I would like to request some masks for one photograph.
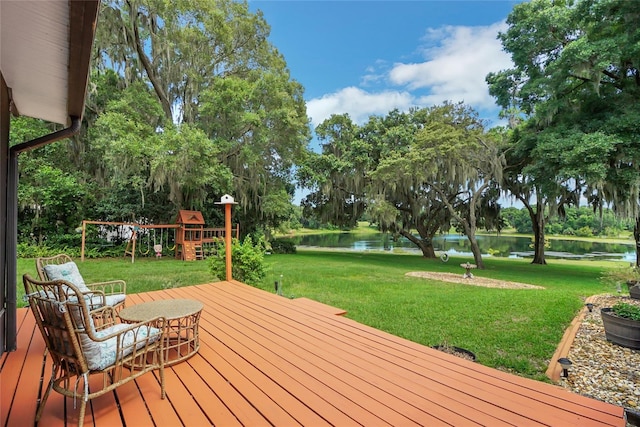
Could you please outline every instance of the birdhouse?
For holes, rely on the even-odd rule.
[[[234,199],[231,195],[226,194],[222,196],[220,202],[215,202],[215,204],[220,204],[224,205],[231,204],[237,204]]]

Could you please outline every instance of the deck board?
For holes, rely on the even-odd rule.
[[[43,363],[44,343],[38,336],[33,316],[28,316],[24,310],[18,320],[19,327],[18,335],[20,342],[28,342],[30,346],[19,347],[13,354],[19,363],[11,364],[11,368],[6,370],[6,377],[3,368],[2,379],[0,383],[0,393],[2,404],[1,412],[3,425],[19,423],[23,419],[28,418],[36,409],[37,403],[36,399],[38,394]],[[40,351],[40,358],[26,358],[27,351]],[[22,378],[25,383],[14,392],[10,386]]]
[[[200,322],[200,351],[190,359],[165,369],[167,399],[160,399],[159,373],[151,373],[90,402],[84,425],[173,426],[221,425],[226,426],[362,425],[371,426],[449,425],[522,426],[624,426],[623,408],[577,395],[559,387],[498,371],[421,345],[358,323],[344,316],[344,311],[306,299],[289,299],[233,281],[215,283],[129,295],[127,306],[158,299],[191,298],[203,302],[204,307]],[[25,309],[19,309],[18,350],[1,358],[2,427],[32,424],[42,375],[44,345],[31,314]],[[39,425],[60,426],[78,421],[72,401],[52,392]]]

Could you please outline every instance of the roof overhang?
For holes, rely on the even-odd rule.
[[[81,118],[84,110],[84,104],[90,68],[90,61],[100,0],[49,0],[45,1],[23,0],[0,0],[0,70],[10,91],[12,114],[32,117],[69,126],[71,117]]]

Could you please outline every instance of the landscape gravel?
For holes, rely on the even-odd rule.
[[[607,294],[592,297],[594,307],[592,312],[587,311],[569,351],[567,356],[572,362],[568,378],[561,378],[560,385],[576,393],[627,408],[635,412],[640,411],[640,352],[614,344],[606,340],[600,312],[600,308],[611,307],[617,302],[621,301],[640,306],[640,300],[632,299],[628,297]]]
[[[423,271],[407,272],[404,276],[411,277],[416,277],[453,283],[484,287],[510,289],[545,289],[541,286],[488,278],[475,275],[473,277],[469,278],[464,277],[463,274],[446,273]]]

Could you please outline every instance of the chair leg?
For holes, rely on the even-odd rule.
[[[165,383],[164,366],[164,351],[160,351],[160,367],[159,372],[160,376],[161,392],[161,399],[165,399],[166,395]]]
[[[44,407],[51,392],[53,388],[54,379],[57,368],[54,364],[52,369],[52,373],[45,392],[40,401],[37,408],[35,421],[38,422],[42,415]],[[48,352],[46,349],[44,358],[46,363],[46,359]]]
[[[87,402],[83,397],[81,401],[80,410],[79,409],[78,427],[82,427],[83,426],[86,408]]]
[[[38,405],[35,420],[37,422],[39,421],[42,415],[46,402],[53,387],[53,380],[51,380],[48,385],[44,395]]]

